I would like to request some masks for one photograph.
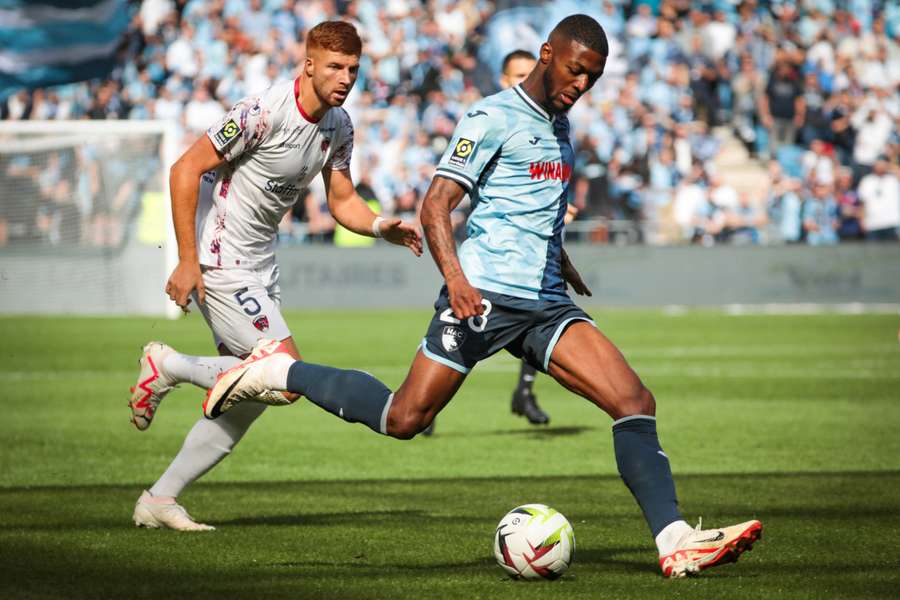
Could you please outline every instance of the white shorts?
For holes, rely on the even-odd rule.
[[[244,356],[249,354],[256,342],[262,338],[282,340],[292,335],[280,311],[280,288],[278,284],[279,272],[277,263],[273,262],[249,269],[230,268],[226,269],[202,266],[203,278],[205,286],[205,304],[198,305],[213,334],[216,347],[223,345],[235,356]],[[198,301],[194,293],[194,303]]]

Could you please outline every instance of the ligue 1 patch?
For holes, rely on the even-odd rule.
[[[452,352],[458,349],[464,342],[466,335],[460,328],[453,326],[445,326],[442,331],[441,339],[444,349],[448,352]]]
[[[451,165],[464,168],[475,146],[475,142],[466,138],[459,138],[459,139],[448,161]]]
[[[269,321],[266,315],[260,315],[253,320],[253,324],[255,328],[261,332],[267,331],[269,327]]]
[[[236,137],[240,133],[240,129],[236,122],[231,118],[215,135],[215,140],[223,147]]]

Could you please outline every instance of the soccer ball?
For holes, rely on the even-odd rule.
[[[515,508],[505,515],[498,525],[494,538],[494,554],[499,565],[514,579],[536,580],[541,579],[557,579],[568,569],[575,552],[575,540],[573,530],[568,520],[559,512],[543,504],[527,504]]]

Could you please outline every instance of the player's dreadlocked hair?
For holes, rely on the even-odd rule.
[[[362,48],[362,42],[354,26],[346,21],[325,21],[317,25],[310,30],[306,40],[307,52],[315,48],[319,48],[344,54],[360,56]]]
[[[506,72],[508,68],[510,62],[517,59],[528,59],[533,61],[537,59],[530,51],[518,49],[511,52],[504,57],[502,64],[502,72]]]
[[[590,16],[582,14],[575,14],[567,17],[558,23],[551,33],[549,37],[561,36],[575,41],[603,56],[608,56],[609,52],[607,37],[601,25]]]

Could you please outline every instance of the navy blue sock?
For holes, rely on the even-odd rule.
[[[537,369],[526,362],[522,361],[517,389],[516,391],[526,390],[531,391],[533,388]]]
[[[637,501],[652,532],[654,538],[669,524],[683,518],[680,514],[673,480],[668,459],[661,449],[657,435],[655,417],[639,416],[622,418],[613,425],[614,446],[618,468],[622,478]]]
[[[349,422],[361,422],[380,434],[386,434],[386,421],[388,404],[393,394],[382,382],[370,375],[361,371],[340,369],[300,361],[296,361],[289,369],[287,381],[288,391],[301,394],[322,408]]]

